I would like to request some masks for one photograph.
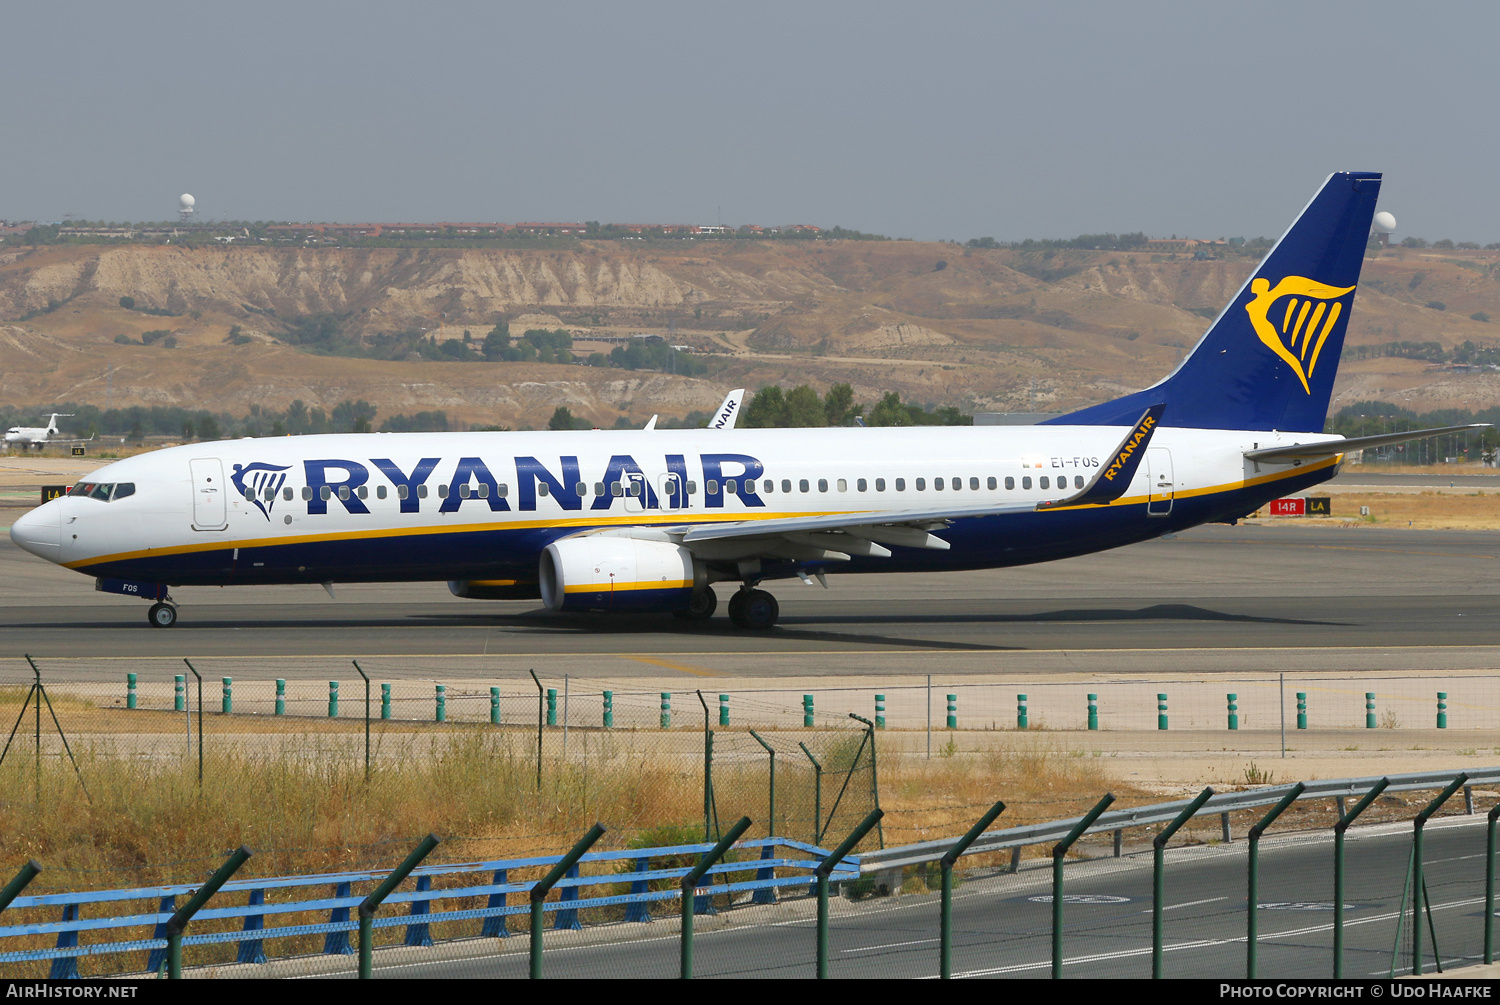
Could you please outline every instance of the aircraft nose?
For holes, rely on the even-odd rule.
[[[26,513],[13,522],[9,532],[12,541],[20,548],[34,555],[55,563],[60,560],[61,544],[61,506],[55,501],[43,505]]]

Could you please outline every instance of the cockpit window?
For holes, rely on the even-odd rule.
[[[80,482],[72,488],[69,494],[75,497],[85,497],[107,502],[122,499],[134,494],[136,490],[134,483],[106,483]]]

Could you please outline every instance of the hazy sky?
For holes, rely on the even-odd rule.
[[[817,223],[924,239],[1023,238],[1107,231],[1211,237],[1277,235],[1331,170],[1385,170],[1382,206],[1398,216],[1398,235],[1500,242],[1496,190],[1467,188],[1483,165],[1500,165],[1500,129],[1496,128],[1500,3],[873,3],[256,3],[14,3],[6,6],[0,134],[0,219],[169,219],[181,191],[196,195],[202,219],[371,220],[590,220],[632,222]]]

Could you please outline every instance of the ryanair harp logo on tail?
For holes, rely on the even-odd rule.
[[[1261,341],[1284,361],[1298,377],[1305,391],[1311,395],[1309,383],[1324,344],[1345,310],[1346,304],[1343,298],[1355,289],[1333,287],[1299,276],[1288,276],[1279,281],[1273,288],[1265,278],[1255,278],[1250,286],[1254,297],[1245,307],[1254,328]]]

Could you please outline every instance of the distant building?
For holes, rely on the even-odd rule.
[[[579,222],[523,222],[514,225],[514,232],[529,236],[583,236],[586,232],[586,225]]]

